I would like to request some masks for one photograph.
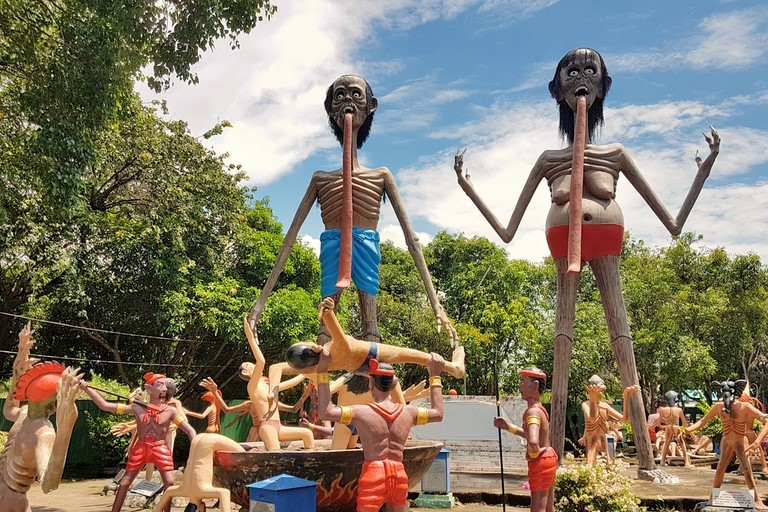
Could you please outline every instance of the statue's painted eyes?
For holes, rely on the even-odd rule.
[[[338,91],[335,96],[337,100],[341,100],[343,99],[345,95],[343,91]]]
[[[589,67],[584,70],[584,74],[587,76],[591,76],[595,75],[596,71],[594,68]]]
[[[362,97],[362,93],[359,91],[354,91],[353,93],[353,97],[356,99],[358,99]]]
[[[575,77],[579,75],[579,71],[576,69],[572,69],[568,71],[568,76],[573,77]]]

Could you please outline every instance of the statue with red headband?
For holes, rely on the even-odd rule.
[[[57,489],[60,483],[73,427],[78,415],[75,402],[81,376],[77,369],[67,368],[55,361],[35,364],[36,360],[30,357],[30,350],[34,342],[31,336],[33,332],[28,324],[19,334],[19,350],[13,365],[13,372],[10,389],[14,391],[7,399],[3,409],[5,418],[14,423],[9,432],[5,448],[0,455],[0,512],[31,511],[26,493],[37,478],[44,493]],[[49,419],[56,412],[56,429]]]
[[[134,479],[145,464],[152,463],[159,471],[165,490],[174,483],[174,465],[171,451],[166,440],[169,429],[172,423],[185,432],[190,439],[194,439],[196,432],[183,417],[183,412],[168,402],[167,379],[165,375],[149,372],[144,375],[144,388],[149,394],[149,404],[127,404],[108,402],[84,381],[79,385],[100,409],[111,413],[136,415],[136,444],[130,452],[125,474],[120,481],[111,512],[117,512],[121,509],[127,493]],[[170,511],[170,503],[165,510]]]
[[[494,419],[494,426],[526,439],[527,445],[528,476],[531,495],[531,512],[554,512],[554,485],[555,476],[558,465],[558,456],[550,445],[550,429],[548,413],[540,402],[540,397],[546,387],[546,373],[535,367],[528,367],[520,371],[521,378],[520,391],[522,399],[529,405],[523,415],[523,427],[511,424],[501,416]]]
[[[404,446],[411,428],[415,425],[441,421],[443,416],[443,405],[441,375],[445,362],[439,354],[432,353],[426,366],[430,376],[430,408],[392,403],[390,393],[397,380],[391,365],[372,359],[367,363],[371,391],[374,401],[369,404],[339,407],[331,402],[328,371],[333,357],[324,347],[317,365],[318,401],[318,411],[321,419],[355,426],[361,442],[365,461],[358,481],[357,496],[357,512],[378,512],[386,502],[388,511],[398,512],[407,510],[408,478],[402,462]]]

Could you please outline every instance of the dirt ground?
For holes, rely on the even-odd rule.
[[[664,470],[679,478],[680,482],[676,484],[656,484],[636,479],[636,467],[627,467],[626,475],[633,478],[633,493],[641,499],[660,500],[672,509],[691,510],[696,502],[708,500],[714,471],[707,466],[691,468],[677,467],[665,467]],[[44,495],[37,483],[28,493],[33,512],[109,512],[114,498],[112,493],[105,497],[100,494],[104,487],[111,479],[66,481],[54,492]],[[483,500],[475,499],[480,494],[464,493],[453,488],[454,495],[468,503],[456,505],[455,510],[463,512],[497,512],[502,510],[502,505],[488,505],[481,503],[469,503]],[[756,473],[758,491],[764,498],[768,490],[768,475]],[[745,487],[743,478],[732,473],[727,473],[724,486]],[[507,493],[525,499],[530,494],[518,485],[508,485]],[[510,512],[521,512],[529,509],[507,505],[506,510]],[[123,511],[135,512],[143,509],[138,507],[123,506]],[[485,492],[498,498],[499,491],[490,487]],[[426,512],[436,509],[410,508],[414,512]],[[172,512],[182,512],[184,507],[174,507]],[[520,503],[519,498],[515,503]]]
[[[59,489],[49,494],[43,494],[40,487],[37,483],[29,492],[29,497],[33,512],[109,512],[114,498],[112,493],[105,497],[100,494],[105,485],[112,481],[109,479],[73,481],[63,482]],[[468,504],[466,505],[457,505],[454,510],[465,512],[495,512],[503,510],[501,505],[493,506],[478,504]],[[507,506],[506,510],[510,512],[520,512],[530,510],[526,508],[520,508]],[[411,508],[411,512],[422,512],[432,511],[436,509]],[[125,507],[121,510],[134,512],[148,509]],[[183,512],[183,507],[173,507],[172,512]],[[233,510],[238,509],[235,504]]]

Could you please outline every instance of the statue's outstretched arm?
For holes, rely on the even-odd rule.
[[[705,415],[693,424],[685,428],[684,431],[686,433],[691,433],[701,428],[710,422],[719,413],[723,406],[722,402],[717,402],[719,403],[715,403]]]
[[[249,345],[253,354],[255,361],[254,375],[262,376],[266,364],[266,361],[260,348],[255,328],[253,330],[249,323],[248,319],[244,319],[244,331]]]
[[[275,264],[259,296],[251,309],[248,318],[248,322],[252,330],[255,330],[268,298],[272,291],[285,265],[298,236],[298,232],[317,198],[317,191],[315,177],[314,175],[297,210],[291,225],[286,234],[277,255]]]
[[[82,376],[78,369],[69,367],[63,372],[57,393],[56,433],[50,432],[46,433],[39,439],[36,454],[36,460],[41,487],[44,493],[57,489],[60,483],[74,425],[77,419],[78,415],[75,399],[80,389],[80,383]]]
[[[451,340],[451,345],[455,347],[458,337],[455,329],[448,318],[440,302],[425,260],[419,240],[411,225],[393,176],[388,169],[384,169],[384,181],[386,194],[389,198],[404,235],[407,247],[412,257],[423,282],[429,302],[432,308],[438,323],[438,329],[445,328]]]
[[[35,342],[31,335],[35,332],[31,329],[31,323],[27,322],[26,326],[18,333],[18,351],[14,360],[11,380],[9,388],[9,393],[3,408],[3,414],[6,419],[11,422],[15,422],[20,416],[22,409],[21,402],[14,397],[15,390],[18,381],[34,363],[38,362],[38,360],[30,357],[30,351]]]
[[[698,171],[677,216],[673,218],[658,196],[653,190],[640,172],[637,166],[626,151],[622,150],[622,170],[630,182],[672,235],[679,235],[682,231],[685,223],[710,173],[720,148],[720,138],[716,129],[710,126],[710,135],[703,134],[711,151],[703,162],[697,151],[695,159],[698,167]]]
[[[471,182],[468,171],[465,175],[463,168],[463,156],[466,150],[462,150],[455,155],[454,169],[460,186],[473,202],[505,244],[511,242],[515,235],[524,214],[539,184],[544,177],[544,171],[542,163],[543,154],[534,166],[522,190],[508,224],[505,228],[486,204],[478,195]]]

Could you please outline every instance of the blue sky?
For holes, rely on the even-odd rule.
[[[240,49],[232,51],[224,40],[195,67],[201,82],[195,86],[177,84],[164,94],[173,116],[187,120],[194,134],[201,134],[223,118],[234,125],[212,143],[215,151],[228,153],[231,161],[242,165],[259,197],[268,196],[276,214],[287,230],[314,170],[332,170],[341,166],[341,149],[328,128],[323,107],[324,91],[340,74],[358,73],[369,81],[379,102],[371,136],[359,154],[363,166],[388,166],[395,174],[409,217],[424,244],[439,230],[484,236],[506,248],[510,257],[540,261],[548,253],[543,230],[550,199],[545,183],[541,183],[513,242],[504,246],[459,187],[451,165],[457,148],[469,148],[464,158],[476,188],[504,224],[509,219],[525,179],[542,150],[563,147],[557,132],[557,111],[546,87],[560,58],[574,47],[589,46],[602,53],[614,84],[606,99],[605,124],[596,143],[622,142],[669,210],[676,214],[695,174],[694,152],[709,153],[701,132],[715,125],[722,138],[720,157],[684,229],[702,234],[704,247],[724,246],[731,254],[755,252],[768,264],[768,71],[768,5],[762,0],[701,1],[691,0],[631,2],[616,1],[498,0],[275,0],[279,12],[242,39]],[[625,178],[620,176],[616,198],[625,213],[625,229],[652,246],[667,246],[670,235]],[[390,205],[384,205],[380,227],[383,237],[402,245],[402,234]],[[322,229],[318,210],[312,210],[300,233],[314,247]]]

